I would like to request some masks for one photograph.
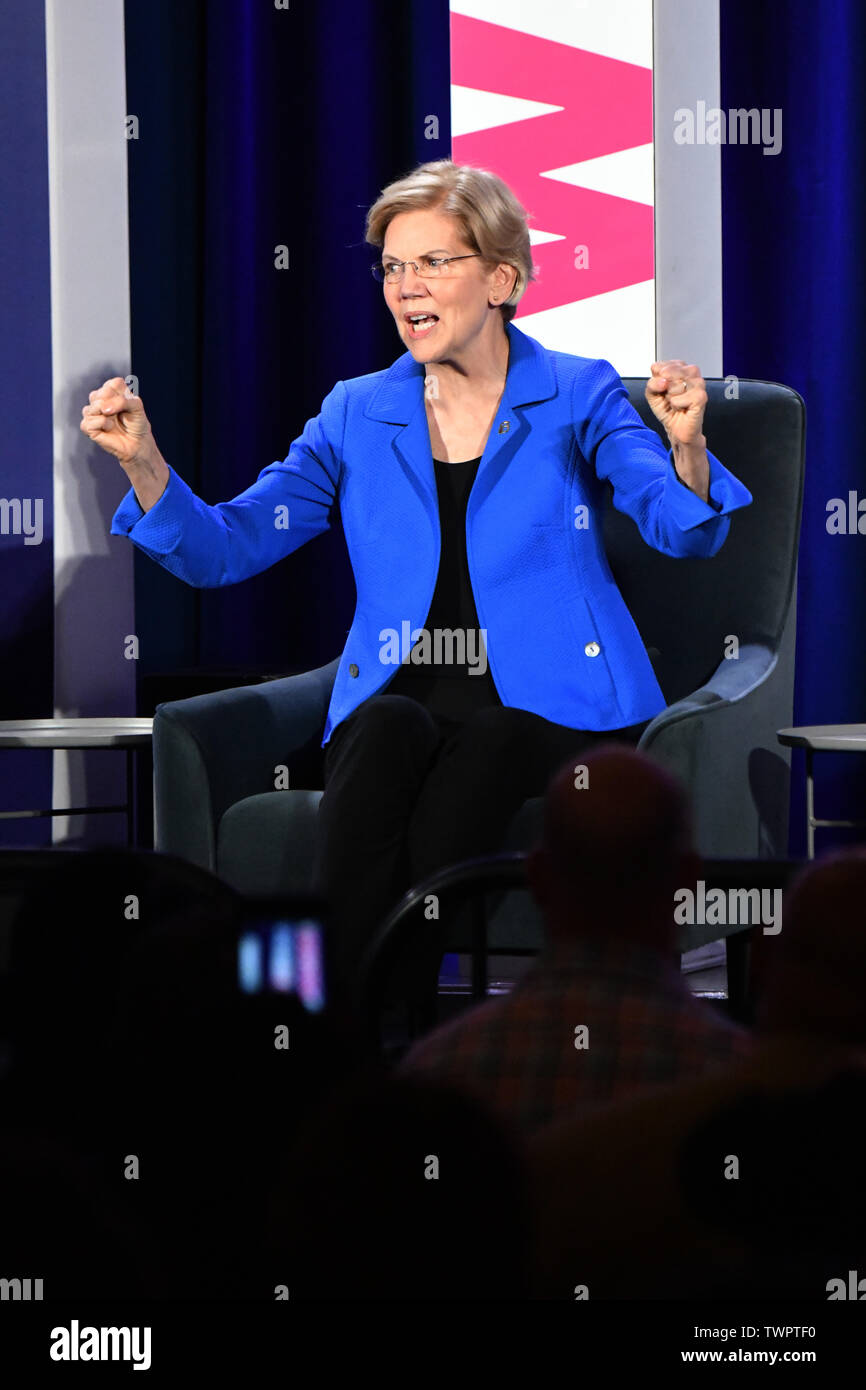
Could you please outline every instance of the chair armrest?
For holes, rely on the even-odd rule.
[[[153,726],[155,847],[215,872],[217,828],[226,809],[246,797],[274,790],[275,766],[288,763],[291,755],[322,735],[339,662],[338,657],[326,666],[302,674],[157,705]]]
[[[661,712],[646,728],[638,747],[674,774],[688,790],[696,848],[706,859],[782,858],[788,853],[788,815],[791,761],[779,747],[775,731],[784,724],[790,705],[787,670],[778,653],[762,643],[741,646],[739,659],[723,660],[703,686]]]
[[[707,682],[689,695],[669,706],[650,722],[641,740],[642,745],[651,744],[660,733],[674,725],[707,713],[714,707],[728,706],[746,697],[766,681],[777,664],[778,654],[762,644],[747,644],[741,648],[738,659],[723,659]]]

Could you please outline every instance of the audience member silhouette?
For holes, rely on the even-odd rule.
[[[533,1287],[539,1297],[573,1299],[575,1286],[587,1286],[591,1298],[839,1298],[850,1283],[850,1272],[866,1270],[866,1209],[862,1177],[866,1155],[862,1110],[866,1089],[866,944],[860,920],[866,884],[866,849],[831,854],[805,867],[787,891],[780,934],[757,937],[755,1046],[751,1056],[705,1078],[651,1090],[546,1126],[528,1139],[533,1211]]]
[[[780,1060],[789,1052],[808,1065],[810,1059],[866,1049],[866,934],[863,917],[866,894],[866,846],[829,853],[802,868],[787,891],[783,915],[783,930],[777,935],[757,935],[753,971],[756,991],[755,1032],[765,1044],[773,1040]]]
[[[0,1026],[10,1063],[0,1089],[3,1122],[0,1165],[14,1180],[14,1208],[4,1213],[6,1250],[26,1250],[28,1229],[46,1296],[272,1297],[262,1257],[265,1201],[277,1153],[326,1099],[336,1079],[372,1063],[354,1032],[336,1018],[308,1015],[295,997],[277,994],[243,995],[238,989],[237,940],[244,918],[243,901],[217,881],[159,857],[106,849],[89,855],[58,854],[38,884],[26,893],[12,924]],[[60,1220],[57,1205],[63,1192],[75,1206]],[[79,1238],[89,1219],[90,1240]]]
[[[866,1091],[866,945],[858,919],[866,885],[866,849],[832,855],[807,866],[788,892],[779,935],[757,937],[755,1042],[688,995],[676,971],[672,894],[698,874],[681,788],[639,752],[613,747],[586,754],[589,788],[578,789],[573,768],[564,769],[549,790],[542,841],[530,857],[530,880],[549,930],[545,954],[512,996],[472,1011],[457,1024],[482,1020],[487,1054],[462,1053],[470,1091],[450,1065],[433,1077],[411,1056],[391,1075],[337,1019],[311,1017],[290,996],[238,994],[236,902],[159,906],[123,934],[115,899],[136,880],[120,855],[94,881],[83,857],[29,899],[13,933],[5,1030],[13,1062],[0,1093],[4,1114],[0,1169],[15,1198],[4,1214],[6,1277],[43,1277],[46,1297],[454,1300],[840,1297],[866,1251],[861,1111]],[[273,1045],[279,1027],[289,1028],[290,1048]],[[588,1027],[587,1048],[573,1046],[578,1027]]]
[[[400,1064],[401,1074],[426,1074],[467,1087],[527,1131],[581,1105],[616,1099],[645,1086],[697,1075],[749,1053],[749,1034],[691,995],[678,968],[674,891],[695,883],[701,862],[692,846],[687,798],[679,782],[643,753],[615,744],[589,751],[579,766],[566,765],[548,787],[541,840],[527,858],[530,887],[544,915],[546,948],[510,995],[482,1003],[417,1042]]]

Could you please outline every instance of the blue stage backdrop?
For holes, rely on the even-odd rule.
[[[53,716],[54,587],[53,582],[53,442],[48,170],[44,4],[0,7],[0,349],[0,714],[2,720]],[[0,749],[0,810],[18,810],[51,805],[51,752]],[[49,844],[51,839],[50,819],[0,820],[0,844]],[[41,516],[40,528],[32,525]]]
[[[450,154],[448,0],[338,0],[279,9],[267,0],[126,0],[128,111],[139,118],[139,139],[129,141],[133,369],[164,456],[209,503],[243,491],[267,463],[280,459],[336,380],[385,367],[403,350],[368,269],[372,256],[362,239],[365,210],[385,184],[418,162]],[[826,524],[832,498],[866,502],[866,467],[854,417],[864,356],[864,91],[866,87],[866,11],[858,0],[755,7],[751,0],[721,0],[722,107],[783,110],[783,150],[765,156],[760,145],[723,148],[724,364],[726,373],[777,380],[800,390],[808,410],[807,481],[800,559],[795,723],[856,722],[866,718],[866,534],[831,535]],[[0,648],[3,658],[2,707],[6,717],[52,712],[51,385],[43,6],[7,6],[0,13],[0,159],[3,437],[0,446],[0,497],[44,499],[42,545],[24,546],[22,536],[0,535]],[[136,629],[141,639],[140,675],[183,667],[251,667],[276,673],[309,668],[339,653],[353,613],[354,587],[337,521],[333,530],[266,574],[226,591],[197,593],[136,553]],[[819,767],[819,812],[862,816],[866,771],[860,759],[838,757]],[[4,776],[4,805],[47,800],[47,758],[33,761],[42,779]],[[791,852],[804,851],[801,761],[795,753]],[[824,831],[819,846],[852,838]],[[48,829],[22,826],[29,844]],[[2,843],[19,839],[7,821]]]
[[[780,154],[765,156],[759,146],[726,146],[722,153],[724,372],[784,382],[804,396],[807,413],[806,479],[799,565],[797,656],[794,723],[866,723],[866,461],[860,416],[866,316],[866,214],[864,93],[866,89],[866,9],[860,0],[787,0],[781,5],[755,5],[752,0],[721,0],[721,109],[782,109],[783,146]],[[816,759],[816,813],[830,818],[866,819],[866,768],[863,757],[833,753]],[[803,754],[795,751],[792,766],[791,848],[795,856],[805,855]],[[830,534],[827,527],[831,499],[848,499],[852,491],[861,505],[860,534]],[[816,850],[852,842],[852,831],[818,830]]]

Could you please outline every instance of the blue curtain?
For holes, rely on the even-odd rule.
[[[866,500],[866,461],[860,421],[866,311],[866,122],[866,9],[861,0],[787,0],[781,4],[755,5],[753,0],[721,0],[721,109],[754,108],[782,111],[782,151],[765,156],[759,146],[722,147],[724,373],[778,381],[797,389],[807,404],[806,482],[799,562],[798,645],[794,724],[866,723],[866,535],[834,535],[827,532],[827,502],[855,491]],[[817,815],[831,818],[866,819],[866,765],[861,757],[833,753],[816,759]],[[803,755],[794,753],[791,853],[805,855]],[[817,850],[851,842],[852,831],[817,831]]]
[[[44,6],[0,6],[0,362],[0,500],[25,509],[31,525],[42,505],[43,532],[40,544],[32,531],[28,543],[21,513],[5,513],[0,528],[0,720],[53,716],[54,612],[52,380],[48,176]],[[51,752],[4,748],[0,753],[0,810],[17,811],[51,806]],[[45,819],[0,820],[0,846],[51,844],[51,820]]]
[[[133,367],[158,442],[168,462],[210,503],[228,499],[250,485],[264,466],[282,457],[337,380],[384,368],[404,350],[369,269],[375,254],[363,241],[365,211],[387,183],[420,162],[450,154],[449,19],[447,0],[341,1],[277,9],[272,0],[126,0],[128,109],[140,117],[140,140],[129,143],[132,250]],[[222,591],[194,592],[137,555],[137,628],[142,638],[141,674],[180,667],[241,668],[287,674],[326,662],[341,652],[355,605],[354,584],[336,514],[330,531],[261,577]],[[287,248],[289,269],[274,267],[280,246]]]

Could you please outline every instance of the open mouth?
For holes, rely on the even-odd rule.
[[[438,316],[427,314],[417,314],[405,319],[411,338],[418,339],[428,336],[433,330],[438,322]]]

